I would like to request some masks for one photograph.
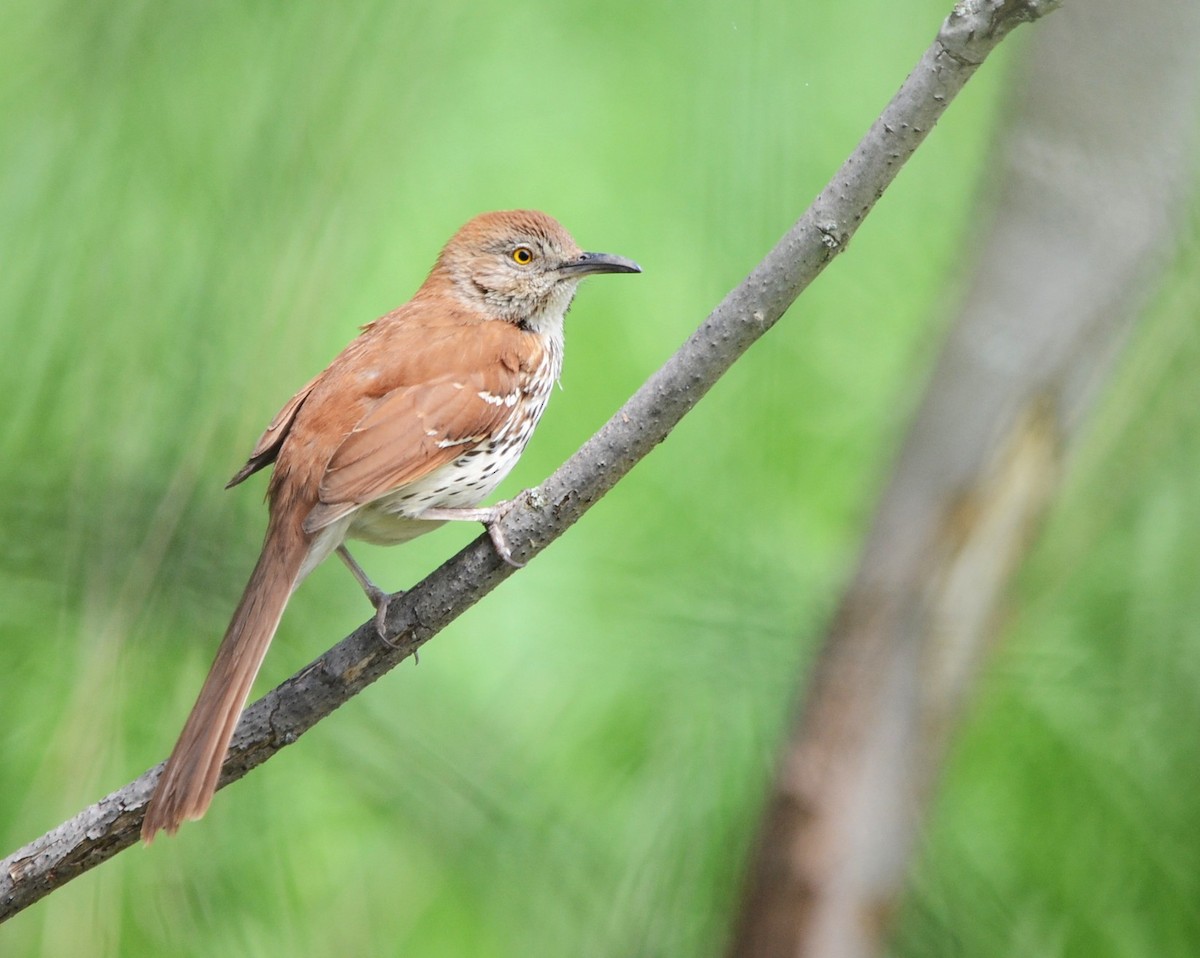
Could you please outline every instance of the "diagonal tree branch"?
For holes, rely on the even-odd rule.
[[[1057,6],[1059,0],[964,0],[952,10],[930,48],[845,163],[807,211],[743,282],[730,292],[687,341],[581,449],[539,487],[522,495],[502,526],[516,558],[527,561],[560,535],[659,443],[745,350],[779,319],[798,295],[845,246],[874,204],[986,56],[1020,23],[1037,19]],[[393,604],[387,621],[397,648],[382,644],[370,622],[251,706],[243,716],[224,767],[221,786],[238,779],[403,660],[512,573],[482,536]],[[0,869],[0,922],[135,842],[144,808],[159,771],[157,766],[4,860]]]

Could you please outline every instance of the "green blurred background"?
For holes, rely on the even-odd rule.
[[[534,442],[502,493],[537,483],[575,449],[673,349],[800,213],[849,151],[933,36],[947,3],[638,3],[409,6],[389,3],[76,3],[11,0],[0,36],[0,486],[0,640],[0,853],[13,850],[163,758],[174,740],[255,557],[263,526],[262,481],[222,491],[272,413],[365,323],[408,297],[453,229],[481,210],[532,205],[558,216],[582,244],[638,258],[646,275],[588,283],[569,318],[566,374]],[[839,261],[652,456],[561,541],[395,672],[217,800],[205,821],[91,872],[0,928],[0,954],[22,956],[173,955],[676,956],[720,954],[740,872],[797,682],[835,602],[953,306],[1017,39],[977,76]],[[1193,955],[1200,946],[1200,588],[1200,414],[1196,224],[1122,365],[1013,603],[1009,633],[955,750],[896,936],[896,955]],[[365,619],[370,611],[345,570],[330,562],[296,594],[258,686],[264,691]],[[479,531],[448,527],[401,550],[357,549],[378,582],[399,587],[415,581]]]

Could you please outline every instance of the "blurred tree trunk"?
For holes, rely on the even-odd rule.
[[[1191,148],[1196,120],[1200,6],[1195,0],[1096,0],[1067,7],[1032,35],[1018,70],[1009,123],[992,169],[984,171],[993,212],[981,234],[973,280],[878,509],[857,569],[835,616],[767,804],[731,953],[740,958],[856,958],[880,953],[951,732],[995,633],[1003,592],[1026,552],[1059,482],[1064,460],[1173,242],[1175,218],[1194,186]]]

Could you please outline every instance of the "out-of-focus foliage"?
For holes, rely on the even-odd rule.
[[[367,321],[409,296],[452,230],[483,209],[533,205],[559,217],[583,245],[637,257],[646,275],[588,283],[570,317],[564,385],[506,492],[540,481],[622,402],[803,210],[932,38],[945,4],[523,4],[84,4],[14,0],[0,32],[0,555],[0,837],[7,852],[161,759],[173,741],[253,560],[265,517],[255,488],[221,491],[276,408]],[[0,929],[3,955],[716,955],[796,680],[829,613],[930,362],[962,269],[1005,78],[1004,56],[986,66],[835,266],[664,444],[562,541],[426,648],[419,665],[391,675],[216,802],[208,818],[148,850],[129,850]],[[1185,955],[1200,935],[1197,703],[1200,540],[1198,250],[1190,245],[1142,332],[1014,603],[1014,627],[952,765],[898,943],[901,955]],[[259,687],[287,676],[368,615],[358,589],[336,562],[317,571],[294,597]],[[378,581],[399,586],[416,579],[479,531],[456,527],[397,550],[358,550]]]

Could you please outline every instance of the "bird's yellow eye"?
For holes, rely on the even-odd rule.
[[[514,262],[520,265],[528,265],[532,260],[534,255],[531,249],[526,246],[518,246],[513,251],[511,255]]]

